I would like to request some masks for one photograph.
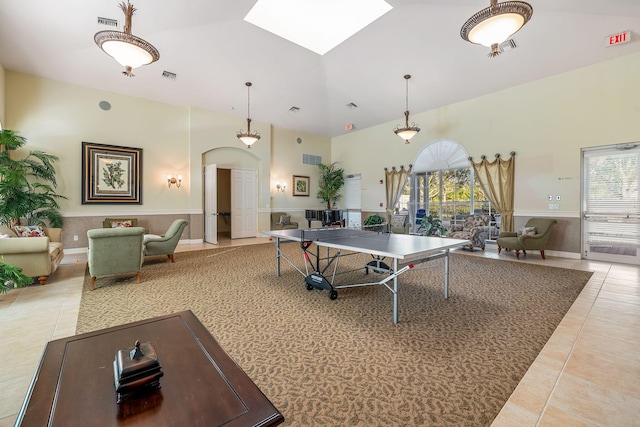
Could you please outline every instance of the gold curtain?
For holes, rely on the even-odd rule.
[[[473,162],[472,157],[468,158],[474,169],[475,174],[483,189],[496,211],[500,213],[501,217],[500,231],[513,231],[514,189],[515,152],[511,152],[509,160],[504,160],[500,157],[500,153],[495,155],[496,159],[492,162],[488,161],[485,156],[481,156],[482,160],[478,163]]]
[[[407,179],[412,169],[412,165],[409,165],[408,169],[405,169],[402,165],[398,171],[395,166],[390,169],[384,168],[385,172],[386,194],[386,205],[387,221],[390,221],[391,216],[394,207],[397,203],[401,195]]]

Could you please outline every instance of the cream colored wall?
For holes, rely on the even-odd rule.
[[[516,151],[515,215],[545,215],[578,217],[580,210],[580,148],[622,143],[640,140],[640,84],[637,77],[640,67],[640,54],[634,54],[474,99],[418,114],[410,114],[412,118],[423,130],[406,145],[391,131],[402,119],[400,110],[397,120],[332,139],[332,160],[341,162],[348,173],[362,173],[363,193],[363,210],[380,211],[379,202],[384,200],[385,188],[377,182],[383,175],[383,167],[411,164],[424,146],[432,141],[450,139],[460,143],[477,162],[483,154],[493,160],[495,152],[507,157],[510,151]],[[561,197],[558,210],[549,210],[548,194]],[[430,96],[426,93],[411,96]]]
[[[7,127],[4,125],[5,121],[5,71],[4,67],[0,63],[0,123],[3,128]]]
[[[188,108],[160,103],[53,81],[9,71],[6,74],[6,127],[18,131],[27,139],[28,144],[24,150],[41,150],[59,157],[56,167],[58,174],[59,193],[67,197],[61,204],[63,216],[103,215],[137,213],[155,213],[185,211],[189,208],[191,182],[184,180],[181,189],[167,187],[166,174],[180,173],[188,177],[190,171],[188,120]],[[81,205],[82,170],[81,145],[83,141],[94,143],[143,148],[142,187],[143,205]],[[97,105],[104,100],[111,104],[111,110],[104,111]]]
[[[271,175],[271,204],[274,211],[286,211],[292,215],[292,220],[299,222],[301,226],[307,224],[304,215],[304,209],[322,209],[326,206],[316,195],[318,190],[319,170],[318,166],[302,164],[303,153],[321,156],[323,163],[327,164],[331,162],[331,142],[330,138],[274,127],[273,132],[273,137],[278,143],[273,146],[272,153],[273,157]],[[292,196],[293,175],[306,176],[310,178],[309,196]],[[286,183],[286,188],[284,192],[278,191],[275,187],[278,182]],[[296,142],[300,137],[301,143]]]

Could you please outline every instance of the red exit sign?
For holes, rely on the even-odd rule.
[[[624,43],[629,42],[631,38],[631,33],[630,31],[626,31],[624,32],[623,32],[611,35],[606,38],[606,46],[612,46]]]

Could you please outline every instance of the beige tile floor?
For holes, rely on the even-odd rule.
[[[640,266],[585,261],[548,256],[544,261],[534,253],[519,261],[511,254],[476,251],[472,253],[460,249],[460,253],[515,262],[531,262],[554,266],[594,271],[594,274],[495,420],[492,426],[640,426]],[[67,255],[58,270],[51,276],[47,285],[15,290],[0,296],[0,361],[0,427],[13,425],[44,347],[48,340],[74,335],[86,260],[83,255]],[[267,241],[260,239],[220,240],[220,246],[252,244]],[[178,245],[178,252],[213,247],[207,244]]]

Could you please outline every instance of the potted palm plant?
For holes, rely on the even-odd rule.
[[[340,191],[345,182],[344,169],[337,167],[335,162],[329,165],[319,164],[318,166],[321,172],[317,197],[327,203],[327,211],[332,209],[331,203],[335,204],[340,197],[341,196]]]
[[[12,288],[16,288],[28,285],[32,283],[33,279],[22,274],[22,270],[18,267],[12,264],[8,264],[4,262],[4,257],[0,256],[0,294],[10,291]]]
[[[55,192],[57,185],[54,164],[59,157],[37,150],[30,151],[27,156],[21,159],[12,159],[11,154],[26,144],[26,139],[10,129],[0,130],[0,201],[0,223],[8,226],[21,225],[33,225],[48,226],[58,228],[62,227],[63,220],[59,208],[58,200],[67,198]],[[24,219],[25,224],[21,224]]]
[[[318,166],[321,172],[317,197],[327,203],[324,217],[323,224],[327,225],[331,223],[333,218],[332,211],[332,202],[334,205],[341,196],[340,191],[345,182],[344,169],[337,167],[335,162],[329,165],[319,164]]]

